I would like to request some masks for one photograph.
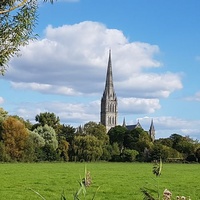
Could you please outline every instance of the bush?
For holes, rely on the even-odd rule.
[[[122,154],[122,160],[126,162],[132,162],[136,160],[136,156],[140,153],[138,151],[129,149],[125,149]]]

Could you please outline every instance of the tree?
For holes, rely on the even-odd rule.
[[[35,129],[32,131],[35,132],[37,134],[38,134],[44,139],[45,143],[45,145],[53,146],[52,147],[55,151],[58,147],[58,142],[56,136],[55,130],[51,127],[46,124],[47,125],[41,126],[39,126]]]
[[[184,137],[180,135],[176,134],[174,134],[170,136],[170,140],[171,139],[173,143],[172,147],[178,151],[184,154],[185,156],[185,158],[191,154],[195,154],[195,150],[197,145],[198,145],[198,141],[196,141],[192,139],[188,136],[184,136]]]
[[[75,136],[76,130],[75,128],[69,125],[60,125],[60,130],[58,136],[59,148],[66,149],[66,145],[64,144],[68,144],[68,147],[67,152],[65,153],[60,153],[63,155],[63,159],[66,160],[66,159],[71,160],[73,160],[74,155],[75,153],[74,154],[73,141]],[[66,153],[67,153],[68,154],[68,158],[66,157]],[[62,147],[59,146],[61,145]]]
[[[122,155],[122,157],[123,161],[128,162],[132,162],[136,160],[136,156],[140,153],[139,152],[135,150],[125,149],[124,148]]]
[[[45,113],[41,113],[38,115],[36,115],[35,119],[38,123],[39,121],[39,125],[43,126],[47,125],[53,128],[54,128],[54,129],[56,132],[57,134],[59,129],[60,130],[59,124],[60,126],[60,121],[59,117],[58,117],[53,113],[47,112],[43,112]]]
[[[169,153],[167,147],[161,144],[155,144],[153,147],[151,154],[152,161],[153,160],[159,160],[161,157],[163,161],[166,161],[169,155]]]
[[[112,128],[108,131],[109,139],[111,144],[116,143],[118,144],[120,151],[121,153],[123,149],[124,144],[123,146],[124,141],[124,137],[127,130],[128,129],[122,126],[118,125],[118,126]]]
[[[7,153],[5,147],[5,143],[4,145],[3,141],[0,141],[0,161],[2,162],[6,162],[11,161],[11,159],[9,155]]]
[[[114,161],[118,161],[116,162],[121,161],[120,152],[121,154],[119,147],[117,143],[113,143],[112,145],[111,154],[111,160]]]
[[[20,47],[24,45],[27,45],[31,39],[35,39],[36,35],[33,34],[33,30],[36,23],[37,17],[37,0],[1,0],[0,3],[0,59],[0,74],[4,74],[6,69],[6,65],[10,58],[14,56],[20,51]],[[44,0],[45,3],[49,0]],[[51,3],[53,3],[53,0],[50,0]]]
[[[172,147],[176,149],[177,149],[177,144],[181,141],[183,136],[182,136],[178,134],[173,134],[170,136],[170,140],[172,141]]]
[[[45,139],[36,131],[29,131],[29,137],[30,139],[33,143],[35,147],[36,148],[40,148],[44,146],[45,144]]]
[[[1,107],[0,108],[0,121],[2,121],[8,116],[8,112],[6,111]]]
[[[46,145],[42,147],[42,151],[41,152],[40,157],[38,157],[38,160],[45,161],[54,161],[59,160],[59,155],[58,155],[56,150],[50,145],[46,144]]]
[[[75,135],[76,129],[73,127],[69,125],[63,125],[65,124],[61,125],[60,126],[60,130],[58,136],[59,140],[65,140],[71,144]]]
[[[8,112],[4,110],[4,109],[0,107],[0,140],[2,140],[2,124],[4,120],[8,117]]]
[[[82,161],[95,161],[99,160],[103,153],[101,142],[101,141],[96,138],[95,136],[91,135],[87,135],[83,136],[75,136],[74,139],[74,145],[73,145],[75,153],[75,160]]]
[[[198,162],[200,162],[200,148],[198,148],[195,153],[196,159],[197,157]]]
[[[172,139],[168,138],[161,138],[157,140],[154,141],[157,143],[159,143],[166,146],[172,147],[173,143]]]
[[[124,138],[124,146],[125,148],[137,150],[139,152],[143,152],[145,148],[150,148],[152,145],[151,139],[147,132],[140,128],[136,128],[130,131],[127,131]]]
[[[106,129],[104,125],[95,123],[96,122],[89,122],[85,124],[83,128],[83,133],[87,135],[92,135],[96,137],[96,138],[102,142],[102,144],[108,144],[109,140],[109,138],[106,132]]]
[[[23,118],[16,115],[11,116],[17,119],[23,123],[27,129],[31,130],[33,125],[32,124],[29,120],[24,120]]]
[[[58,154],[59,154],[61,159],[65,161],[69,161],[69,157],[68,153],[69,147],[69,143],[65,140],[61,140],[60,142],[59,140],[58,150]]]
[[[5,149],[7,153],[11,158],[11,159],[19,161],[22,160],[26,144],[28,137],[28,131],[25,127],[23,123],[16,119],[12,117],[8,117],[7,119],[3,121],[3,126],[2,124],[3,130],[2,135],[3,141],[5,145]]]

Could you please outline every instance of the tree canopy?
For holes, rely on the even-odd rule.
[[[0,3],[0,74],[4,74],[6,70],[7,64],[10,59],[11,58],[19,53],[20,49],[20,47],[28,44],[30,40],[35,39],[37,35],[33,33],[33,31],[37,21],[37,16],[38,0],[1,0]],[[49,0],[52,4],[54,0]],[[47,2],[48,0],[44,0],[44,2]]]
[[[199,141],[191,139],[189,136],[183,136],[176,133],[167,138],[162,138],[152,141],[149,133],[141,128],[136,128],[132,130],[128,130],[126,127],[118,126],[111,128],[107,134],[106,131],[106,127],[101,124],[91,121],[78,128],[74,128],[73,126],[62,124],[58,116],[53,113],[47,112],[36,115],[36,123],[32,124],[29,120],[24,120],[23,118],[16,115],[9,115],[9,113],[2,108],[0,108],[0,162],[19,161],[28,162],[51,161],[101,161],[99,160],[117,162],[133,162],[137,161],[144,162],[150,162],[161,158],[165,162],[200,162],[200,145]]]

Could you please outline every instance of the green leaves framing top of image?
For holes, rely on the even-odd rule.
[[[13,56],[18,55],[19,55],[20,47],[28,44],[30,40],[36,39],[37,35],[33,33],[33,30],[36,24],[37,20],[37,15],[38,1],[36,0],[1,0],[0,3],[0,75],[4,75],[7,67],[8,67],[8,62]],[[53,0],[44,0],[44,2],[48,2],[53,3]]]

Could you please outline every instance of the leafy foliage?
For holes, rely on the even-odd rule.
[[[45,141],[45,145],[49,145],[53,147],[54,150],[55,148],[55,151],[58,147],[58,142],[56,136],[55,130],[50,126],[49,127],[46,123],[44,126],[40,126],[36,128],[33,132],[35,132],[35,133],[40,135],[44,140]]]
[[[1,34],[0,41],[0,74],[4,74],[6,66],[5,66],[9,59],[18,53],[20,49],[20,46],[27,45],[30,39],[33,39],[37,36],[33,34],[33,29],[36,22],[36,18],[37,18],[36,14],[37,6],[36,1],[31,0],[27,0],[26,3],[22,3],[26,1],[18,1],[20,5],[21,2],[23,6],[16,7],[15,5],[17,1],[9,0],[7,1],[1,1],[0,6],[0,36]],[[14,9],[15,7],[15,11],[11,11]],[[4,13],[2,12],[5,11]]]
[[[53,128],[55,129],[53,130],[56,130],[60,124],[60,120],[59,117],[57,117],[54,113],[46,112],[45,113],[41,113],[35,117],[36,122],[39,122],[39,125],[43,126],[47,125]]]
[[[199,153],[200,143],[186,136],[185,137],[177,134],[173,134],[168,138],[163,138],[156,140],[153,143],[147,132],[140,128],[136,128],[130,131],[121,126],[117,126],[111,129],[107,134],[104,126],[91,121],[79,128],[75,128],[69,125],[61,124],[59,118],[53,113],[47,112],[38,114],[35,118],[38,123],[32,124],[29,120],[25,120],[21,117],[17,116],[11,116],[2,108],[0,108],[0,161],[13,161],[13,160],[30,162],[47,161],[97,161],[101,160],[119,162],[136,162],[134,161],[150,162],[162,158],[163,162],[199,162]],[[15,140],[20,133],[21,135],[24,131],[27,135],[22,138],[24,139],[20,156],[7,150],[12,149],[17,152],[15,148],[9,148],[9,145],[14,145],[19,146],[20,139]]]
[[[87,136],[76,136],[74,139],[74,148],[76,160],[81,161],[95,161],[99,159],[102,156],[103,152],[101,142],[102,141],[98,140],[95,136],[89,135],[85,135]]]
[[[5,149],[7,154],[14,160],[16,160],[20,161],[23,157],[24,151],[28,136],[28,131],[25,127],[23,123],[22,123],[18,120],[12,117],[9,117],[5,120],[4,121],[2,126],[3,128],[2,135],[3,141],[5,145]]]
[[[33,33],[34,28],[37,21],[37,9],[38,5],[37,4],[38,0],[1,0],[0,3],[0,36],[1,34],[0,41],[0,74],[4,74],[7,66],[7,62],[15,55],[19,55],[20,47],[28,44],[30,40],[36,39],[37,35]],[[54,0],[49,0],[52,4]],[[47,2],[48,0],[44,0],[44,2]]]

